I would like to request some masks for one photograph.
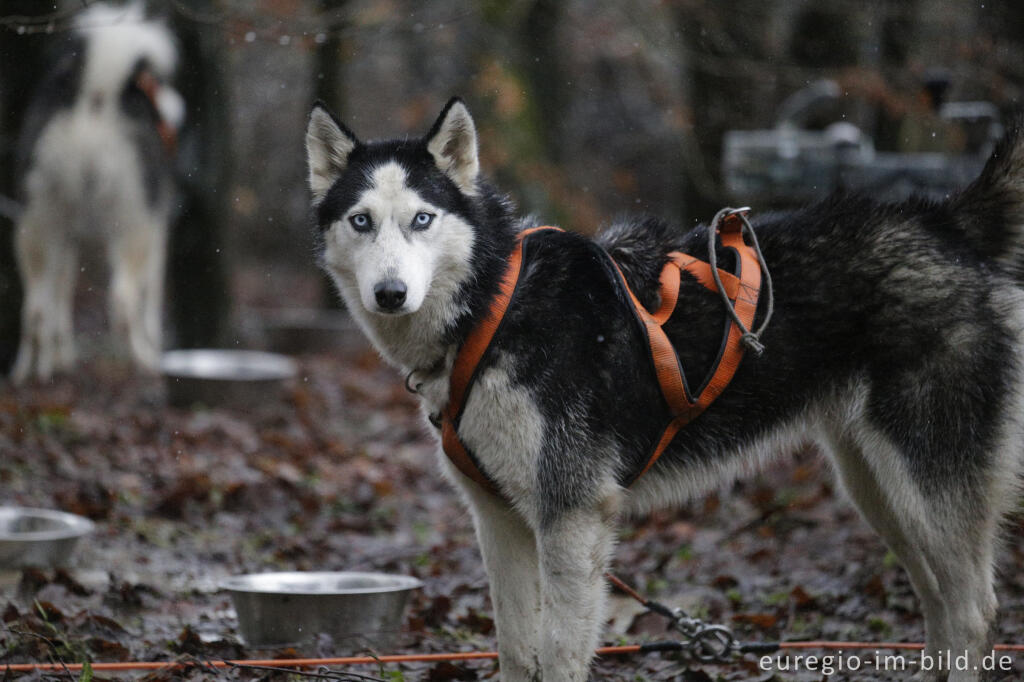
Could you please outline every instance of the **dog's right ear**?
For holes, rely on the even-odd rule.
[[[476,186],[479,169],[477,133],[473,120],[464,102],[459,97],[453,97],[444,108],[425,139],[428,151],[434,159],[438,168],[447,175],[465,194],[472,195],[476,194]]]
[[[321,202],[330,188],[343,172],[347,164],[349,156],[358,143],[354,135],[331,114],[323,103],[317,102],[314,106],[309,117],[306,134],[306,148],[309,173],[309,184],[314,204]]]

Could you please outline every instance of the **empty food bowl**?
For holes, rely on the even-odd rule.
[[[293,360],[283,355],[256,351],[218,349],[171,350],[162,357],[161,369],[165,379],[169,404],[185,407],[197,404],[244,408],[267,402],[268,394],[280,394],[285,382],[297,374],[297,366]]]
[[[0,507],[0,568],[47,567],[68,566],[76,544],[82,536],[89,534],[94,528],[93,522],[81,516],[53,510],[18,507]]]
[[[230,593],[237,613],[240,631],[247,644],[253,647],[270,647],[301,644],[321,633],[329,634],[338,646],[354,650],[387,647],[401,627],[405,608],[412,590],[422,587],[422,583],[413,577],[375,573],[349,572],[277,572],[234,576],[222,582],[222,587]]]

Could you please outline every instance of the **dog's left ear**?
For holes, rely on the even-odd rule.
[[[476,182],[479,170],[477,134],[473,120],[464,102],[456,96],[448,102],[425,139],[427,148],[439,169],[449,176],[462,192],[469,195],[476,194]]]
[[[310,115],[306,133],[306,146],[310,188],[314,204],[321,202],[331,187],[344,171],[350,154],[359,143],[355,136],[336,120],[322,103],[317,102]]]

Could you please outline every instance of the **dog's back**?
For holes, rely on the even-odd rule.
[[[746,356],[731,386],[714,408],[691,425],[667,455],[667,464],[690,460],[719,463],[712,452],[737,452],[777,426],[805,421],[815,406],[832,404],[831,420],[840,425],[852,411],[863,410],[869,426],[901,448],[904,465],[916,484],[936,493],[956,487],[957,477],[982,475],[1001,447],[1011,424],[1017,422],[1018,396],[1024,388],[1021,356],[1024,348],[1024,139],[1018,124],[998,147],[981,176],[961,193],[941,202],[918,200],[884,205],[862,195],[837,196],[802,210],[758,217],[754,224],[772,272],[779,311],[762,339],[768,350],[763,357]],[[617,225],[598,239],[619,263],[635,292],[648,303],[657,297],[657,275],[668,251],[679,250],[706,257],[706,228],[684,233],[654,221]],[[691,385],[698,384],[719,350],[719,324],[694,325],[694,321],[724,319],[722,303],[693,282],[685,282],[682,306],[666,326]],[[860,406],[834,403],[837,393],[860,398]],[[730,263],[730,254],[720,250],[721,262]]]
[[[75,29],[56,49],[52,67],[34,95],[18,145],[24,209],[16,230],[16,250],[26,294],[22,318],[22,341],[12,374],[19,381],[34,371],[41,379],[73,363],[72,304],[78,250],[84,241],[101,243],[111,266],[111,318],[117,330],[127,337],[133,358],[143,366],[155,366],[160,344],[160,319],[166,239],[173,189],[171,162],[174,132],[185,115],[179,95],[167,85],[178,59],[172,34],[161,22],[145,20],[140,4],[117,9],[96,3],[77,17]]]

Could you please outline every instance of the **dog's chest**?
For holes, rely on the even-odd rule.
[[[523,492],[529,487],[536,470],[536,461],[544,443],[545,423],[543,412],[529,389],[513,381],[509,369],[513,358],[501,353],[495,363],[481,370],[470,388],[457,425],[457,434],[488,475],[501,482],[503,488],[516,494]],[[449,395],[449,377],[446,372],[443,376],[419,384],[418,390],[423,410],[428,417],[439,415],[447,406]]]

